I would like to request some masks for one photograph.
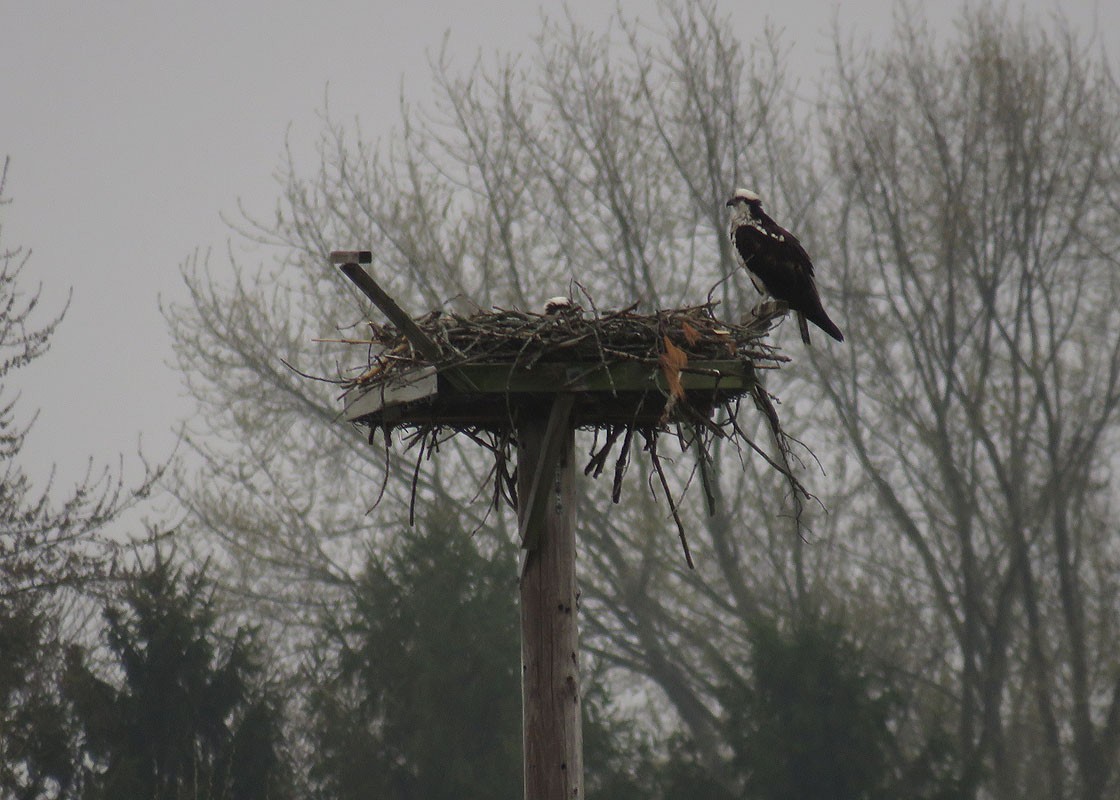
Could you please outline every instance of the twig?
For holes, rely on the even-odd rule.
[[[685,531],[677,506],[673,499],[672,494],[658,455],[656,446],[657,436],[647,437],[647,449],[650,453],[650,458],[663,489],[675,523],[688,567],[694,570],[694,565],[689,548]]]

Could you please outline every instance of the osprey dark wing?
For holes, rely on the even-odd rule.
[[[741,225],[735,232],[735,245],[742,257],[748,270],[754,273],[764,285],[767,294],[791,304],[791,298],[798,297],[808,291],[817,294],[813,278],[813,266],[805,250],[791,234],[783,241],[778,241],[773,234],[766,233],[750,225]]]

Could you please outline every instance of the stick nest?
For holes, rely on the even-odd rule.
[[[433,367],[442,374],[469,365],[508,365],[520,369],[561,362],[594,368],[633,361],[661,371],[666,389],[657,389],[661,413],[626,422],[590,423],[576,416],[578,426],[595,430],[584,473],[598,478],[613,458],[612,500],[617,504],[635,441],[640,440],[669,505],[689,567],[693,566],[678,505],[657,450],[660,438],[667,433],[678,441],[683,452],[696,447],[696,467],[710,513],[715,513],[714,466],[710,446],[716,438],[733,441],[741,460],[753,451],[788,479],[800,519],[802,499],[810,496],[791,471],[788,440],[781,427],[772,397],[757,380],[748,388],[705,395],[706,403],[698,406],[681,386],[681,375],[704,372],[696,363],[737,361],[751,370],[775,369],[788,360],[765,340],[773,325],[788,312],[781,302],[763,303],[737,324],[716,318],[714,302],[645,314],[632,307],[601,312],[593,307],[590,314],[574,303],[547,314],[495,308],[467,316],[436,311],[415,320],[421,331],[439,348],[440,360],[426,358],[418,346],[393,325],[368,322],[369,338],[319,340],[366,347],[366,361],[332,381],[343,388],[342,396],[397,384],[419,369]],[[393,423],[392,416],[363,418],[358,423],[368,425],[371,445],[379,429],[384,433],[387,467],[393,427],[404,431],[399,438],[406,450],[415,451],[409,524],[413,522],[420,465],[453,435],[464,435],[493,453],[494,463],[483,485],[489,485],[494,508],[504,502],[518,508],[514,460],[517,402],[508,395],[504,399],[509,425],[446,424],[436,415],[420,422],[415,415]],[[770,448],[757,445],[738,422],[742,398],[749,396],[762,415],[771,436]],[[500,396],[487,399],[488,404],[502,403]],[[383,483],[374,506],[384,493]]]
[[[701,305],[646,314],[636,313],[636,306],[589,316],[576,304],[551,314],[499,309],[463,316],[436,311],[416,320],[421,330],[437,343],[446,358],[435,366],[440,369],[469,364],[510,364],[527,369],[544,362],[580,362],[592,365],[631,360],[656,366],[663,363],[669,349],[665,338],[690,361],[741,360],[757,369],[773,369],[789,359],[764,341],[776,319],[785,315],[784,303],[764,303],[737,324],[715,318],[714,302]],[[370,340],[338,340],[346,343],[368,345],[368,365],[356,376],[340,381],[347,391],[392,381],[401,374],[430,364],[395,326],[370,322]]]

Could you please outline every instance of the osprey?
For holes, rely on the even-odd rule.
[[[573,308],[573,304],[570,298],[566,296],[555,296],[550,298],[545,302],[544,311],[545,315],[553,315],[566,312]]]
[[[806,345],[811,344],[806,320],[812,322],[837,341],[843,341],[843,334],[824,311],[814,280],[814,269],[809,256],[797,238],[772,220],[762,209],[760,196],[749,190],[738,188],[726,204],[732,209],[729,227],[730,242],[739,264],[746,270],[758,292],[785,302],[796,313],[802,340]]]

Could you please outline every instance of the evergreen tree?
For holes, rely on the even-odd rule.
[[[730,790],[697,759],[697,744],[681,732],[670,738],[667,755],[654,765],[657,793],[649,795],[664,800],[691,800],[698,797],[707,800],[739,800],[740,795]]]
[[[342,800],[375,797],[395,800],[518,797],[522,791],[520,636],[514,563],[503,549],[493,556],[481,553],[476,541],[455,526],[435,525],[406,532],[385,560],[371,559],[354,589],[352,601],[339,620],[328,623],[315,664],[307,672],[314,721],[312,777],[321,797]],[[584,730],[587,795],[608,798],[649,797],[641,791],[643,747],[637,732],[609,717],[610,698],[593,672],[585,677]]]
[[[840,625],[804,617],[787,632],[768,620],[756,622],[752,637],[751,678],[728,694],[730,743],[750,796],[765,800],[783,800],[794,797],[810,800],[849,800],[878,797],[888,770],[888,721],[892,701],[888,695],[876,695],[871,677],[865,672],[857,649],[845,639]]]
[[[104,670],[94,670],[82,649],[69,648],[63,689],[75,712],[81,732],[83,798],[228,798],[242,800],[285,797],[288,793],[280,735],[280,711],[276,699],[262,688],[262,669],[254,649],[251,632],[243,627],[228,641],[218,633],[212,592],[202,570],[188,573],[176,568],[157,551],[152,565],[132,572],[123,586],[122,604],[109,603],[105,609],[105,643],[112,658]]]
[[[308,678],[312,686],[317,762],[312,773],[326,796],[334,798],[509,798],[521,793],[519,639],[514,568],[503,559],[486,559],[468,536],[435,526],[400,537],[398,547],[383,561],[371,559],[353,594],[353,606],[343,621],[333,625],[329,650]]]
[[[747,795],[758,800],[872,800],[876,798],[953,798],[961,796],[953,777],[956,773],[954,754],[938,731],[921,733],[924,744],[912,749],[919,755],[908,758],[897,740],[905,716],[906,697],[887,677],[871,668],[868,656],[850,640],[842,624],[811,612],[797,616],[786,629],[767,618],[753,620],[749,680],[733,679],[722,696],[728,711],[724,738],[733,751],[733,764]]]
[[[583,716],[584,795],[588,798],[607,800],[645,800],[662,796],[658,793],[660,776],[649,731],[632,719],[620,718],[612,714],[615,703],[607,684],[607,676],[602,662],[597,660],[581,677],[581,701]]]
[[[16,598],[7,598],[0,602],[0,798],[38,798],[65,791],[71,783],[74,772],[69,720],[55,690],[53,665],[58,663],[58,645],[52,630],[51,620],[32,595]]]

